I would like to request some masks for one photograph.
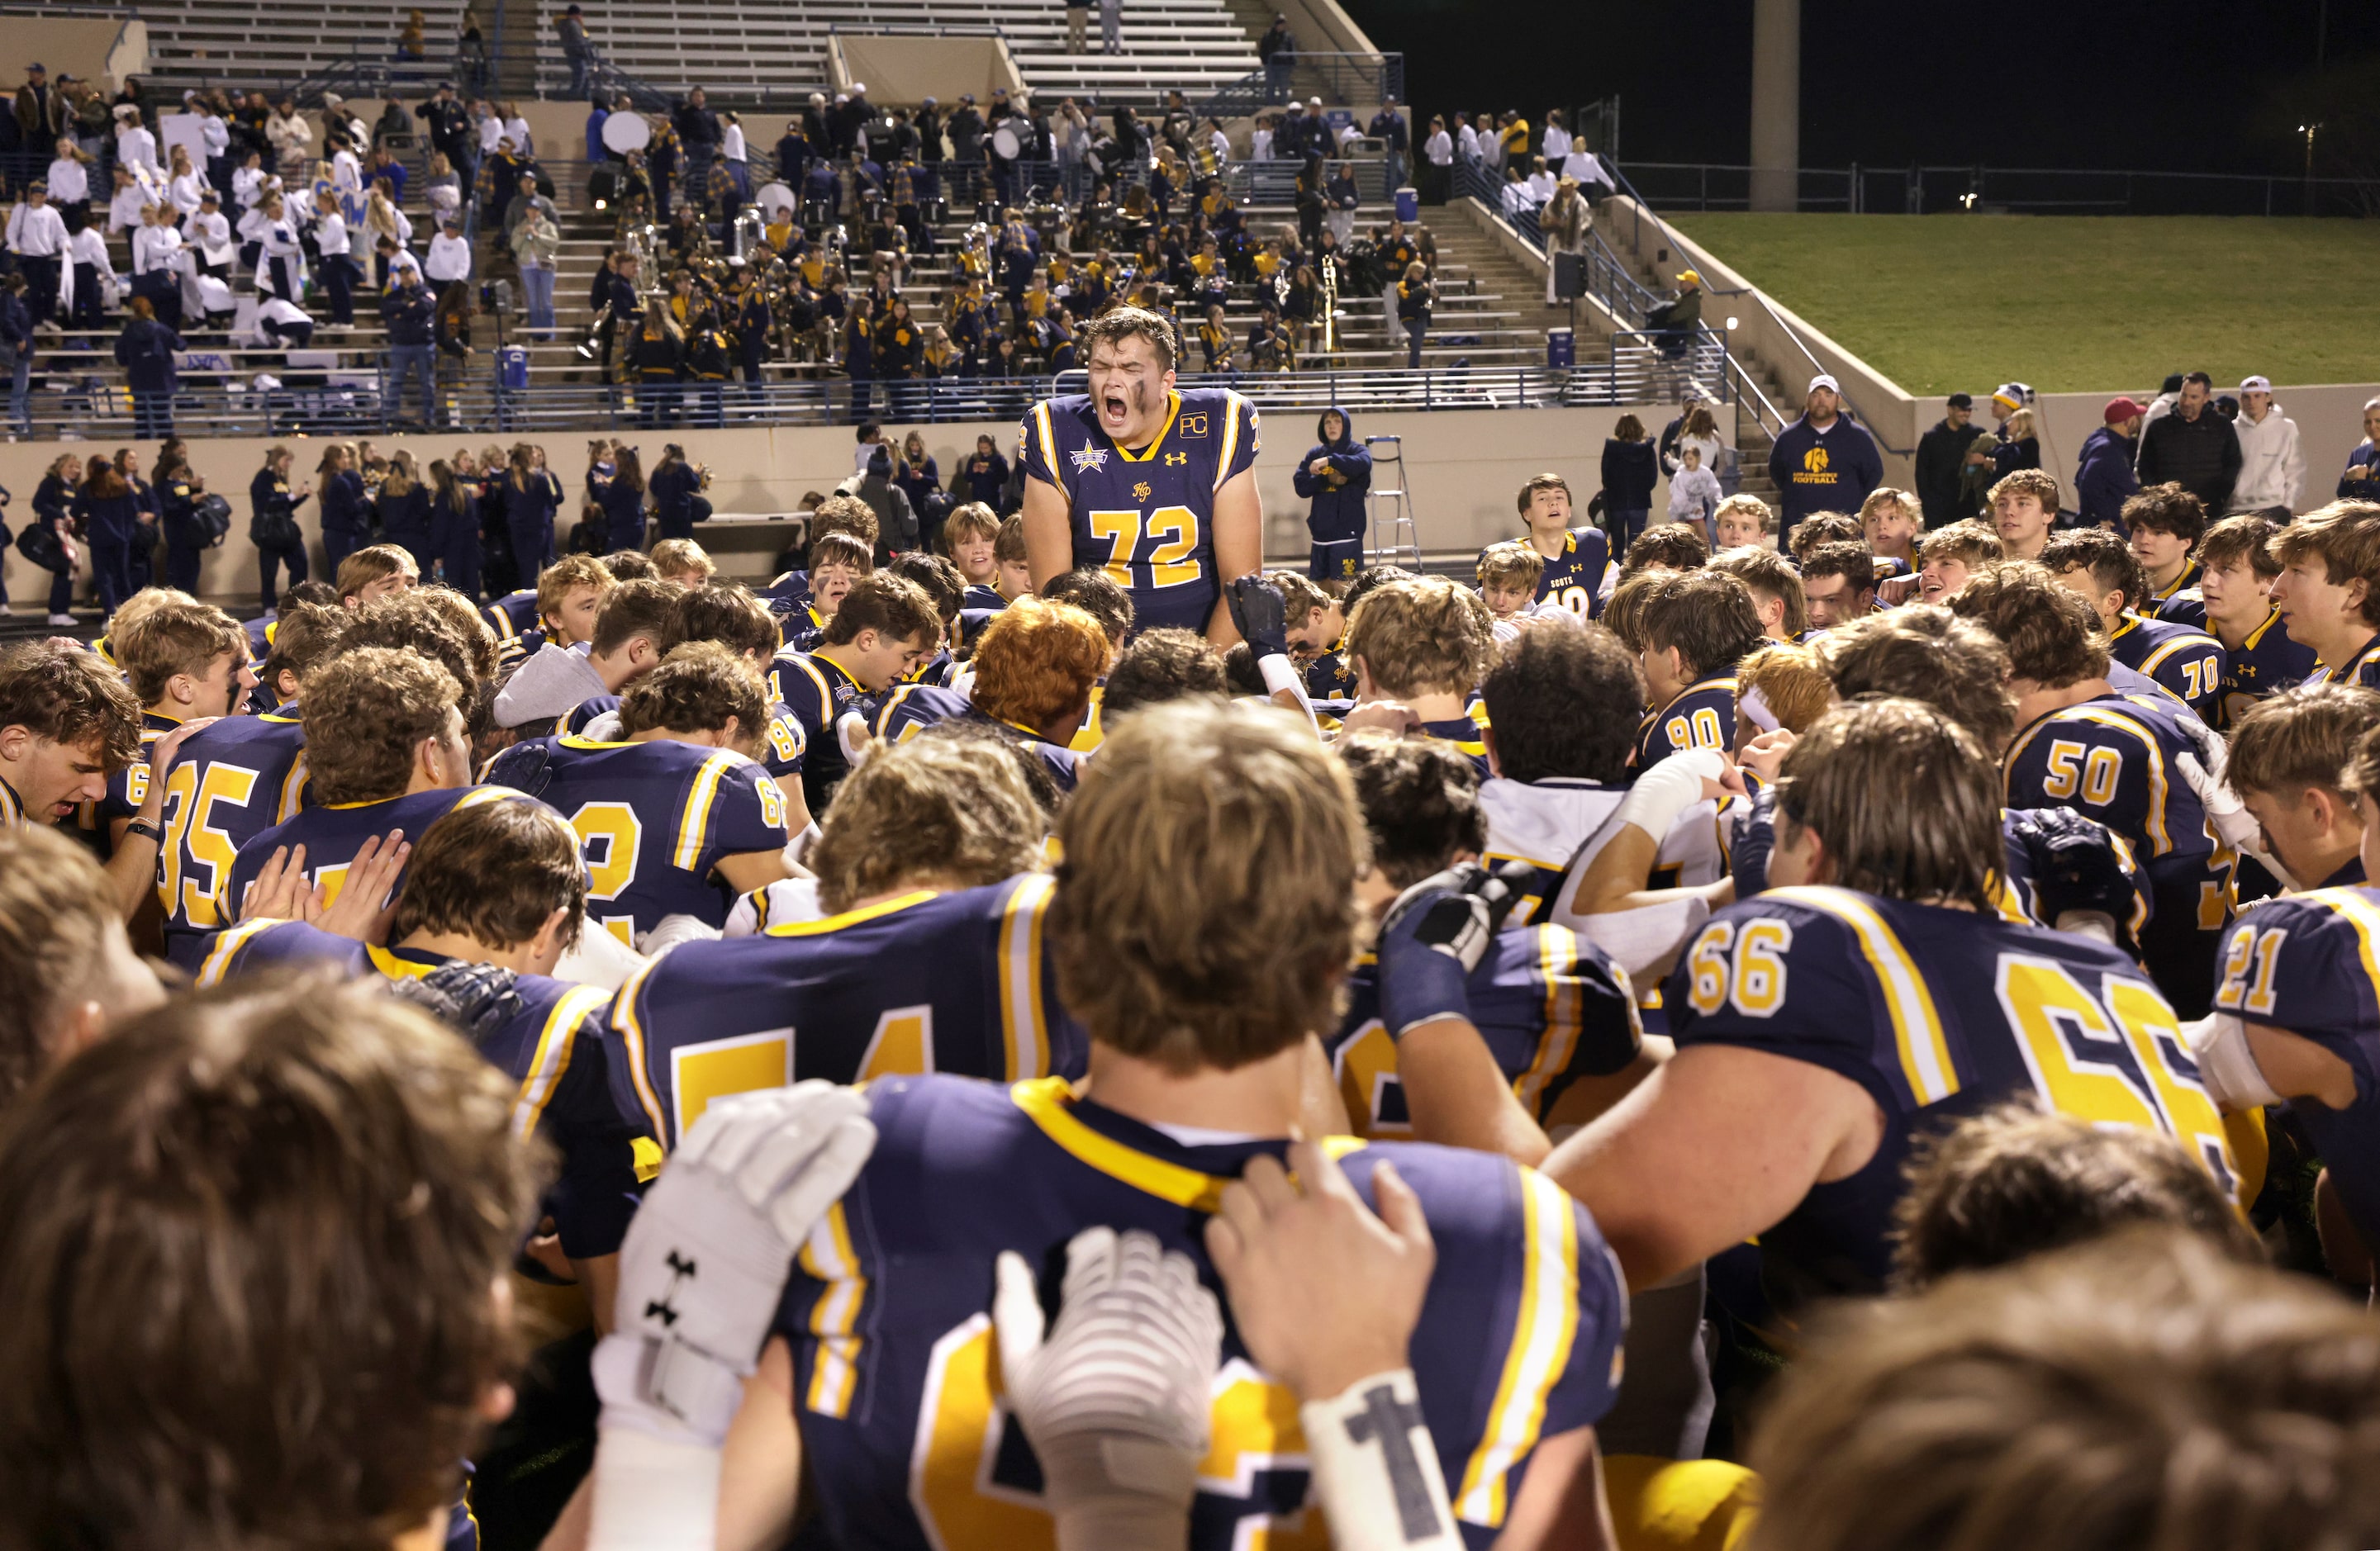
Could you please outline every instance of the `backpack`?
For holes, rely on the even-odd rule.
[[[219,494],[208,493],[192,506],[192,515],[207,548],[220,547],[230,530],[234,512],[228,501]]]
[[[16,539],[17,551],[30,563],[55,574],[67,574],[71,569],[63,543],[48,522],[36,522]]]

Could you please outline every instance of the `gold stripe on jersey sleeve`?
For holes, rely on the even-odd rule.
[[[663,960],[654,959],[638,967],[620,988],[612,1002],[607,1023],[620,1036],[626,1053],[626,1062],[636,1094],[655,1139],[674,1148],[675,1139],[666,1122],[665,1112],[650,1079],[645,1034],[637,1007],[646,981]]]
[[[280,918],[259,917],[239,924],[219,934],[216,943],[203,961],[196,979],[197,986],[210,987],[221,984],[241,949],[253,938],[271,927],[285,924]]]
[[[852,1245],[844,1205],[838,1201],[812,1229],[797,1258],[804,1272],[827,1284],[811,1311],[809,1330],[819,1339],[812,1379],[804,1403],[814,1413],[839,1418],[847,1416],[856,1389],[856,1363],[863,1340],[854,1333],[868,1286]]]
[[[512,1115],[514,1133],[524,1139],[533,1134],[569,1063],[574,1048],[577,1030],[586,1017],[600,1011],[611,994],[600,988],[576,986],[558,1000],[542,1027],[529,1067],[522,1080]]]
[[[1936,1004],[1912,958],[1885,918],[1856,893],[1833,887],[1794,886],[1772,889],[1761,897],[1778,899],[1827,914],[1851,927],[1884,995],[1902,1072],[1918,1105],[1938,1103],[1961,1091],[1962,1084],[1949,1052]]]
[[[1036,406],[1034,416],[1035,428],[1043,451],[1045,464],[1050,473],[1050,482],[1062,492],[1067,489],[1050,417],[1049,401],[1045,399]]]
[[[2322,904],[2348,922],[2356,933],[2361,960],[2366,978],[2376,988],[2380,988],[2380,952],[2375,952],[2375,941],[2380,941],[2380,910],[2353,888],[2314,889],[2301,897],[2307,902]]]
[[[908,909],[940,896],[941,890],[922,889],[822,918],[784,922],[765,928],[766,935],[780,938],[812,936],[829,933]]]
[[[724,748],[709,756],[697,774],[682,816],[673,858],[674,865],[683,871],[695,872],[700,861],[710,817],[723,776],[734,767],[745,762],[743,756]]]
[[[1578,959],[1576,936],[1570,928],[1541,925],[1532,929],[1536,934],[1538,969],[1545,982],[1544,1020],[1536,1057],[1529,1068],[1513,1085],[1516,1097],[1531,1117],[1542,1119],[1545,1089],[1552,1077],[1567,1066],[1576,1049],[1582,1024],[1581,993],[1575,974]]]
[[[1097,1132],[1070,1112],[1073,1085],[1063,1078],[1055,1076],[1015,1082],[1010,1088],[1012,1100],[1052,1143],[1082,1163],[1151,1195],[1188,1208],[1211,1214],[1219,1210],[1223,1189],[1233,1181],[1148,1155]],[[1341,1135],[1319,1138],[1318,1145],[1332,1158],[1341,1158],[1365,1146],[1361,1138]]]
[[[1213,489],[1218,491],[1226,479],[1235,454],[1244,403],[1239,395],[1227,390],[1225,394],[1224,425],[1220,453],[1218,461]]]
[[[1488,1423],[1464,1471],[1454,1509],[1460,1520],[1487,1528],[1500,1528],[1509,1506],[1506,1484],[1507,1473],[1537,1444],[1548,1394],[1567,1366],[1577,1324],[1577,1247],[1572,1198],[1560,1187],[1532,1169],[1518,1166],[1524,1231],[1523,1280],[1512,1336]]]
[[[1047,875],[1030,874],[1019,878],[1003,908],[998,954],[1001,1006],[1008,1079],[1013,1083],[1047,1075],[1049,1061],[1046,1011],[1042,996],[1042,934],[1047,907],[1054,892],[1054,879]]]

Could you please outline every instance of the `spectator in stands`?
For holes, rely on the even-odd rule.
[[[2144,408],[2127,395],[2108,401],[2103,411],[2103,426],[2087,437],[2082,447],[2074,483],[2078,511],[2082,527],[2104,527],[2123,532],[2121,511],[2124,503],[2141,491],[2134,467]]]
[[[1435,294],[1427,267],[1418,261],[1407,266],[1402,281],[1396,287],[1395,311],[1406,336],[1409,369],[1417,369],[1430,319]]]
[[[463,237],[461,221],[450,218],[431,240],[423,266],[425,277],[433,289],[468,280],[472,266],[470,247]]]
[[[1967,452],[1975,436],[1971,427],[1973,408],[1972,395],[1959,392],[1947,398],[1945,418],[1921,436],[1915,457],[1913,480],[1929,528],[1941,527],[1975,514],[1964,506],[1962,473]]]
[[[2253,374],[2240,383],[2240,414],[2231,426],[2241,451],[2241,467],[2229,506],[2233,513],[2262,515],[2287,523],[2303,491],[2304,461],[2296,423],[2283,415],[2274,402],[2270,379]]]
[[[1102,53],[1107,55],[1116,55],[1122,53],[1120,28],[1121,0],[1099,0],[1102,42]]]
[[[66,131],[67,121],[62,94],[51,84],[42,63],[30,63],[26,67],[26,83],[16,91],[12,108],[21,143],[36,146],[46,143]]]
[[[1795,523],[1817,510],[1856,511],[1882,479],[1881,454],[1872,435],[1840,413],[1840,387],[1833,375],[1820,372],[1809,381],[1803,415],[1786,427],[1774,442],[1767,469],[1779,495],[1780,538],[1789,538]]]
[[[381,310],[389,341],[389,368],[382,400],[401,418],[404,389],[408,378],[419,375],[420,388],[419,429],[427,430],[433,423],[435,327],[435,303],[419,270],[399,268],[382,299]]]
[[[1384,146],[1384,169],[1388,188],[1392,190],[1403,187],[1410,171],[1408,158],[1411,146],[1410,130],[1406,118],[1392,100],[1385,103],[1367,126],[1366,132],[1370,137],[1381,140]]]
[[[565,94],[574,101],[587,96],[593,54],[580,5],[572,4],[557,18],[556,26],[563,53],[571,73]]]
[[[474,354],[471,339],[472,319],[478,309],[471,287],[465,281],[448,284],[438,296],[433,325],[433,338],[441,388],[448,394],[457,394],[469,374],[469,357]]]
[[[1622,414],[1603,447],[1601,456],[1602,493],[1613,549],[1623,550],[1643,531],[1649,518],[1656,485],[1660,472],[1656,450],[1637,415]]]
[[[11,374],[9,410],[11,424],[19,435],[30,435],[31,429],[30,418],[30,371],[33,355],[34,321],[24,298],[29,288],[24,273],[18,272],[0,276],[0,362],[6,362]]]
[[[2143,432],[2138,474],[2143,488],[2169,482],[2181,484],[2210,512],[2228,512],[2242,462],[2240,443],[2231,423],[2210,410],[2212,378],[2203,370],[2187,373],[2171,414],[2151,419]]]
[[[59,212],[48,205],[46,184],[37,180],[28,187],[23,200],[11,209],[6,226],[6,248],[28,283],[26,300],[34,326],[49,321],[59,295],[62,269],[68,248],[68,235]]]
[[[2363,440],[2351,453],[2336,491],[2338,500],[2380,500],[2380,396],[2365,403],[2362,410]]]
[[[1447,127],[1447,121],[1443,115],[1434,115],[1429,122],[1430,133],[1424,143],[1418,192],[1422,204],[1444,204],[1451,196],[1455,143]]]
[[[1547,243],[1547,306],[1559,306],[1556,291],[1556,274],[1560,255],[1584,255],[1588,251],[1593,212],[1573,177],[1563,176],[1556,183],[1554,196],[1539,213],[1539,226]]]
[[[521,273],[530,332],[540,341],[551,340],[554,325],[553,296],[560,236],[556,224],[538,202],[524,201],[524,214],[515,226],[511,239],[511,250]]]
[[[176,386],[174,357],[185,346],[178,334],[157,320],[154,308],[147,297],[133,297],[126,323],[114,349],[115,358],[126,370],[136,418],[136,434],[142,440],[172,437],[172,401]]]
[[[722,143],[722,132],[718,114],[708,106],[705,90],[698,86],[691,88],[683,101],[673,109],[672,121],[685,158],[683,176],[689,203],[698,203],[708,188],[710,164]]]
[[[275,153],[277,170],[283,178],[294,185],[302,176],[314,136],[312,127],[298,112],[294,99],[285,94],[275,107],[265,127],[266,139]]]
[[[267,296],[258,309],[256,324],[260,339],[267,346],[287,350],[310,347],[315,325],[310,316],[296,303],[278,296]]]
[[[457,96],[452,81],[439,82],[433,96],[420,110],[433,151],[446,159],[450,173],[475,166],[478,148],[468,112]]]

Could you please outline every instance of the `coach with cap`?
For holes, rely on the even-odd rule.
[[[2125,500],[2141,492],[2142,486],[2135,471],[2138,440],[2147,408],[2127,395],[2111,399],[2103,409],[2103,426],[2087,436],[2081,450],[2075,479],[2076,501],[2082,527],[2105,526],[2121,532],[2120,510]]]
[[[1835,376],[1822,372],[1809,380],[1803,415],[1782,430],[1773,445],[1767,468],[1779,492],[1780,546],[1794,524],[1821,510],[1853,514],[1882,480],[1881,454],[1871,434],[1840,413],[1840,390]]]
[[[1961,506],[1962,473],[1968,450],[1976,434],[1971,428],[1974,404],[1970,394],[1957,393],[1947,397],[1945,418],[1922,435],[1914,457],[1913,483],[1923,509],[1925,527],[1937,528],[1973,514]]]

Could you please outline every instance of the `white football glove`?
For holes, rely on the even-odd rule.
[[[1129,1551],[1184,1545],[1198,1466],[1209,1445],[1209,1386],[1220,1361],[1222,1323],[1218,1299],[1199,1284],[1193,1262],[1146,1233],[1094,1227],[1070,1241],[1059,1315],[1046,1336],[1034,1271],[1013,1251],[999,1256],[993,1314],[1005,1390],[1041,1465],[1062,1551]]]
[[[621,1254],[614,1332],[600,1344],[593,1363],[605,1429],[623,1427],[716,1447],[723,1441],[783,1292],[795,1248],[855,1179],[877,1141],[864,1098],[852,1089],[812,1079],[786,1087],[713,1101],[671,1157],[630,1225]]]
[[[2200,802],[2216,834],[2225,844],[2259,861],[2287,884],[2289,877],[2277,859],[2264,848],[2261,827],[2228,783],[2225,760],[2219,757],[2220,744],[2217,740],[2218,758],[2210,767],[2187,750],[2175,756],[2172,763],[2185,783]]]

